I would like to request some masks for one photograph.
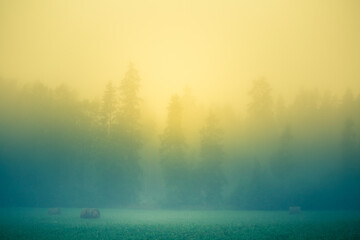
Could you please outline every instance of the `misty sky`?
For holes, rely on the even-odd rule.
[[[342,94],[349,86],[357,93],[360,87],[360,1],[354,0],[269,0],[234,0],[212,1],[208,0],[186,1],[106,0],[102,1],[86,0],[1,0],[0,5],[0,78],[15,79],[21,82],[41,81],[51,86],[65,83],[79,91],[81,96],[88,97],[100,96],[108,80],[118,84],[123,77],[130,61],[134,62],[142,78],[142,95],[153,108],[159,111],[165,111],[170,97],[174,93],[180,93],[185,86],[189,86],[198,99],[208,104],[217,103],[227,103],[246,106],[248,93],[252,80],[264,76],[269,80],[276,94],[281,91],[288,99],[300,88],[318,88]]]

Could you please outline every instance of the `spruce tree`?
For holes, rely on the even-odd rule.
[[[182,128],[182,109],[179,97],[175,94],[171,99],[168,109],[167,125],[161,137],[161,147],[160,151],[162,164],[163,177],[165,182],[166,200],[166,206],[177,206],[186,204],[188,196],[188,172],[187,165],[185,161],[185,156],[186,146],[185,139]]]
[[[138,95],[140,86],[140,78],[138,73],[133,64],[130,64],[128,69],[123,79],[121,80],[119,90],[120,91],[119,106],[118,120],[120,127],[120,133],[122,140],[120,146],[122,150],[123,172],[126,176],[126,184],[123,185],[125,193],[130,201],[136,201],[136,199],[140,189],[140,167],[139,163],[140,159],[140,152],[142,144],[142,138],[140,126],[140,106],[141,100]]]
[[[116,93],[116,89],[111,82],[109,82],[106,87],[103,97],[102,107],[101,114],[102,123],[106,130],[106,134],[109,138],[112,132],[112,128],[114,124],[114,121],[117,109]]]
[[[222,131],[219,125],[218,119],[212,111],[206,120],[205,125],[201,131],[201,158],[202,160],[200,166],[201,184],[202,182],[201,192],[204,200],[206,204],[210,205],[215,206],[220,204],[222,200],[222,192],[225,181],[225,178],[222,169],[222,164],[224,160],[224,152],[222,144]]]

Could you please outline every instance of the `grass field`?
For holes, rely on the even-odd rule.
[[[47,209],[28,209],[13,208],[9,209],[0,209],[0,239],[37,239],[117,239],[360,239],[360,212],[346,212],[338,211],[328,212],[305,211],[299,216],[290,215],[284,211],[169,211],[125,210],[101,209],[101,219],[80,219],[80,209],[62,209],[62,215],[56,216],[47,216]]]

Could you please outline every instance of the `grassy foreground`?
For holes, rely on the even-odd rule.
[[[342,212],[338,211],[330,212],[318,212],[312,211],[304,212],[299,216],[291,216],[287,212],[277,211],[168,211],[100,209],[101,213],[101,219],[80,219],[80,209],[62,209],[62,216],[47,216],[47,209],[13,208],[9,209],[0,209],[0,239],[78,239],[202,239],[360,239],[360,212]]]

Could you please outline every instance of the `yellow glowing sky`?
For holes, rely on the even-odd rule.
[[[97,0],[0,0],[0,77],[15,79],[25,82],[39,80],[53,86],[64,82],[78,90],[82,96],[89,97],[99,96],[109,80],[118,83],[123,76],[130,61],[134,62],[142,78],[142,94],[147,101],[158,110],[166,108],[170,95],[181,92],[184,87],[188,85],[199,100],[207,104],[218,103],[235,103],[244,105],[252,80],[264,76],[270,81],[274,89],[290,96],[300,87],[313,88],[342,92],[349,86],[357,91],[360,89],[360,0],[217,0],[181,0],[177,1],[165,0]]]

